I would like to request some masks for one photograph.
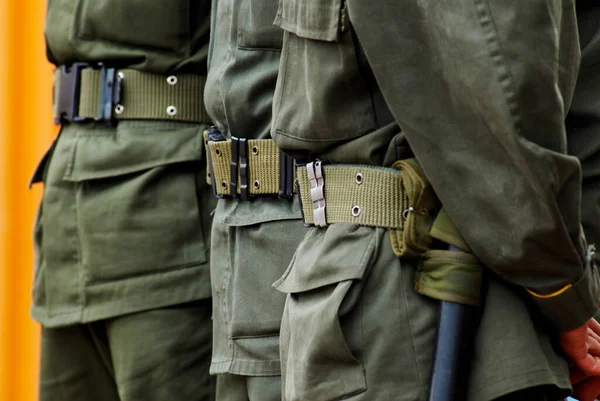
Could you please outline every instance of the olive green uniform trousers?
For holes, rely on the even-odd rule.
[[[42,328],[42,348],[40,386],[40,401],[82,400],[91,401],[141,401],[190,400],[205,401],[214,399],[214,380],[207,373],[210,361],[211,329],[210,325],[211,303],[209,299],[170,307],[160,308],[85,324],[54,328]]]
[[[202,159],[202,133],[205,125],[168,122],[139,122],[121,121],[116,129],[102,125],[74,124],[65,126],[37,176],[45,181],[44,195],[35,228],[36,266],[32,314],[43,324],[40,389],[40,401],[62,401],[86,399],[126,400],[212,400],[214,396],[214,380],[208,376],[212,341],[211,308],[208,263],[208,239],[211,222],[210,214],[214,200],[205,180],[205,163]]]

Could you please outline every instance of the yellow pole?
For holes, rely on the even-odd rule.
[[[45,59],[43,31],[46,2],[39,0],[0,0],[0,400],[33,401],[37,399],[37,380],[39,352],[39,326],[30,319],[29,314],[33,263],[32,226],[41,191],[40,187],[27,192],[27,183],[33,169],[54,135],[56,129],[52,126],[51,105],[52,69]]]

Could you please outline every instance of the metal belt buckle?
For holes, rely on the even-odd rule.
[[[322,163],[319,159],[318,161],[308,163],[306,166],[311,189],[311,198],[313,202],[313,208],[314,222],[315,226],[324,227],[328,225],[326,219],[326,203],[324,193],[324,178],[322,168]]]
[[[211,184],[214,196],[220,199],[225,197],[218,193],[216,179],[214,171],[212,156],[210,149],[211,142],[221,142],[227,140],[216,126],[211,126],[208,130],[207,134],[206,155],[208,159],[208,165]]]
[[[239,199],[245,201],[250,199],[248,184],[249,177],[248,176],[248,144],[246,138],[239,138],[232,136],[231,139],[231,151],[232,153],[230,165],[230,174],[231,178],[230,187],[230,195],[237,199],[237,189],[239,184],[240,192]],[[239,172],[239,183],[238,180],[238,170]]]
[[[59,91],[57,95],[58,99],[53,99],[57,105],[57,113],[55,117],[55,124],[81,121],[86,119],[78,116],[80,92],[80,73],[83,68],[86,68],[90,65],[86,63],[74,63],[73,65],[69,66],[64,65],[60,66],[60,76],[61,74]]]
[[[60,85],[57,96],[55,100],[57,104],[57,113],[55,117],[55,124],[64,124],[72,122],[99,121],[113,125],[117,122],[114,118],[113,112],[115,105],[121,102],[122,78],[117,72],[115,68],[108,68],[102,63],[95,64],[83,63],[79,62],[68,66],[64,65],[59,67],[61,76],[60,81]],[[81,87],[81,70],[86,68],[97,69],[101,70],[101,87],[100,104],[97,117],[92,118],[79,116],[80,93]]]
[[[293,196],[294,176],[294,162],[293,158],[284,153],[280,151],[279,170],[279,174],[280,174],[278,198],[291,200]]]

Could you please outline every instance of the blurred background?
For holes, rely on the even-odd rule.
[[[39,326],[29,317],[30,293],[33,260],[32,237],[32,225],[41,193],[39,185],[28,191],[28,181],[37,162],[51,142],[56,130],[52,123],[51,102],[52,66],[46,61],[43,34],[46,0],[0,0],[0,401],[36,401],[39,345]]]

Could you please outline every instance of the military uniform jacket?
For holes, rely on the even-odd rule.
[[[34,181],[45,180],[44,195],[35,228],[36,256],[32,314],[35,319],[49,327],[90,321],[209,297],[208,242],[212,198],[206,198],[202,132],[209,125],[177,122],[121,120],[116,128],[100,123],[68,124],[63,126],[55,144],[38,168]],[[209,36],[209,1],[155,0],[141,2],[112,0],[49,0],[45,33],[49,60],[56,65],[78,62],[101,62],[110,67],[135,69],[156,74],[194,74],[205,75]]]
[[[541,1],[507,1],[479,0],[468,2],[385,1],[376,3],[360,0],[280,0],[276,23],[286,31],[274,106],[272,134],[279,147],[301,161],[321,159],[328,163],[365,164],[388,166],[401,157],[408,142],[447,211],[477,257],[492,272],[485,311],[478,336],[470,394],[471,400],[490,400],[508,392],[547,383],[568,389],[567,368],[552,346],[555,331],[576,328],[595,313],[598,304],[599,286],[597,270],[586,258],[586,243],[581,225],[582,165],[568,150],[584,158],[589,182],[598,176],[593,148],[586,148],[591,130],[578,129],[579,140],[571,142],[565,123],[577,79],[580,57],[575,4],[573,0]],[[598,12],[587,20],[582,44],[584,57],[583,82],[595,82],[589,71],[599,58],[597,37],[591,33],[597,26]],[[580,123],[582,113],[595,123],[598,94],[584,89],[576,103]],[[314,288],[316,283],[304,282],[314,275],[300,272],[297,288]],[[597,204],[588,201],[585,216],[597,215]],[[563,291],[549,298],[529,295],[524,288],[541,295]],[[598,224],[588,217],[585,222],[590,227]]]
[[[274,376],[280,374],[279,351],[279,330],[285,295],[276,291],[271,285],[285,269],[304,233],[298,201],[281,200],[271,197],[258,197],[250,202],[233,199],[219,199],[213,221],[220,228],[213,230],[212,252],[215,258],[212,264],[214,341],[211,374],[228,373],[244,375]],[[277,0],[213,0],[209,67],[205,92],[206,108],[214,123],[226,138],[270,139],[272,105],[284,31],[273,25],[277,9]]]

